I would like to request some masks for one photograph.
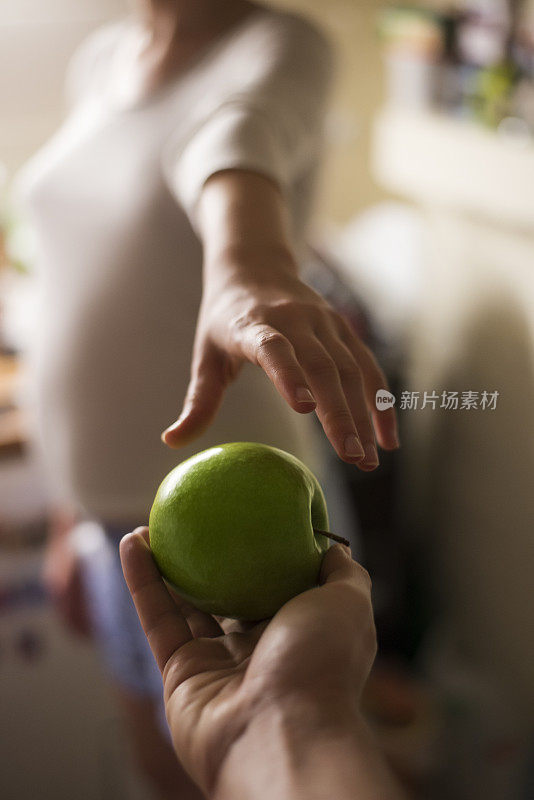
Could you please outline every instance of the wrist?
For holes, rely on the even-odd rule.
[[[205,286],[213,287],[226,285],[230,283],[245,285],[262,284],[276,282],[293,281],[298,278],[298,265],[291,249],[287,243],[266,238],[262,241],[254,239],[227,242],[219,248],[205,252],[204,261],[204,280]]]
[[[216,800],[226,800],[237,797],[254,800],[276,797],[280,800],[303,796],[322,797],[330,793],[314,793],[313,786],[316,779],[313,763],[328,763],[333,755],[336,771],[343,773],[343,762],[350,764],[354,752],[368,736],[363,719],[355,707],[346,702],[320,703],[309,698],[293,697],[269,703],[255,713],[243,732],[228,751],[220,767],[212,796]],[[345,796],[339,783],[338,800],[344,800]]]
[[[282,258],[291,253],[291,239],[287,205],[276,184],[264,176],[244,170],[226,170],[211,176],[204,186],[199,203],[199,226],[205,261],[212,264],[219,262],[226,264],[245,263],[263,253],[281,254]]]

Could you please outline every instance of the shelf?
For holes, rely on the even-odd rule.
[[[26,415],[17,405],[16,401],[20,383],[20,367],[14,358],[6,356],[0,356],[0,459],[12,455],[21,453],[27,438],[27,422]]]
[[[534,143],[502,137],[479,126],[436,114],[407,112],[385,107],[375,120],[373,150],[373,171],[378,182],[388,190],[418,202],[476,216],[490,222],[521,229],[534,230]]]

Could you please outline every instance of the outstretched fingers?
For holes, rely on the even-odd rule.
[[[369,411],[364,385],[364,377],[360,366],[346,345],[329,331],[325,331],[323,335],[323,342],[327,350],[333,358],[339,373],[341,384],[361,442],[366,456],[357,465],[362,469],[367,471],[375,469],[379,462],[373,425]]]
[[[169,593],[152,557],[148,540],[148,527],[139,528],[123,537],[120,544],[120,554],[124,575],[135,605],[142,626],[159,668],[162,673],[170,657],[181,647],[193,638],[190,628]]]
[[[317,404],[304,373],[297,359],[293,345],[283,333],[266,324],[258,324],[251,327],[245,334],[242,346],[247,358],[261,367],[265,372],[282,396],[293,409],[300,413],[308,413],[314,410]]]
[[[225,356],[207,342],[202,348],[198,356],[194,359],[191,378],[180,417],[162,433],[161,437],[163,442],[172,448],[179,448],[189,443],[202,434],[213,420],[220,406],[225,389],[228,383],[227,366]]]
[[[371,413],[378,443],[384,450],[393,450],[399,447],[398,429],[396,412],[393,407],[383,410],[378,410],[376,403],[376,395],[378,390],[389,390],[388,382],[374,355],[364,343],[358,339],[346,321],[340,317],[341,337],[347,347],[353,355],[359,366],[364,380],[364,388],[367,405]]]
[[[373,355],[363,344],[360,350],[360,362],[362,366],[362,370],[366,376],[365,385],[368,405],[372,412],[373,421],[378,441],[381,447],[386,450],[395,450],[400,446],[398,434],[397,415],[393,407],[382,410],[377,408],[376,397],[378,390],[384,390],[389,391],[388,383],[381,369],[378,365]]]
[[[360,463],[365,457],[360,434],[348,404],[338,367],[334,357],[316,336],[300,337],[295,346],[297,356],[317,400],[317,415],[329,440],[341,459],[350,463]]]

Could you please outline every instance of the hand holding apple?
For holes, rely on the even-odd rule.
[[[147,527],[127,535],[121,542],[121,557],[126,580],[163,677],[166,712],[175,750],[186,770],[209,797],[225,800],[229,798],[318,797],[355,798],[400,797],[367,730],[360,711],[360,696],[375,655],[376,645],[368,575],[339,544],[329,548],[322,562],[319,579],[321,585],[290,599],[269,622],[259,623],[245,631],[225,632],[214,618],[190,606],[178,596],[172,598],[152,558]]]

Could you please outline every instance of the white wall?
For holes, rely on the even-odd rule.
[[[11,174],[35,150],[41,145],[57,126],[63,115],[63,82],[66,65],[77,45],[89,31],[106,21],[122,15],[127,8],[127,0],[0,0],[0,159]]]
[[[406,503],[410,505],[414,528],[421,530],[425,546],[432,546],[431,576],[442,595],[453,648],[492,673],[531,719],[534,711],[534,606],[532,599],[534,492],[534,443],[532,419],[534,400],[534,285],[532,267],[534,260],[534,146],[505,140],[478,127],[438,117],[385,110],[376,124],[375,172],[388,188],[417,203],[425,219],[425,248],[421,301],[414,315],[410,357],[411,389],[422,394],[425,390],[500,391],[496,411],[401,411],[407,431],[403,447]]]

